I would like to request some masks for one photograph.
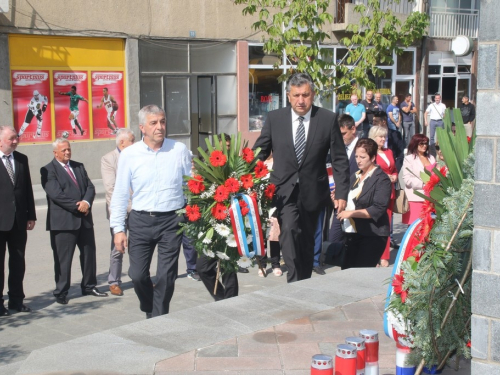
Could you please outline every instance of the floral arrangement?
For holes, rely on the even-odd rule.
[[[207,149],[206,153],[202,148],[198,148],[200,158],[195,157],[192,177],[186,177],[185,193],[188,203],[184,210],[180,210],[179,214],[186,214],[187,222],[182,225],[182,230],[191,240],[198,253],[213,258],[217,258],[222,272],[236,270],[238,266],[249,267],[252,263],[252,258],[263,254],[263,236],[266,232],[269,213],[276,187],[269,182],[269,171],[265,163],[256,158],[261,149],[254,151],[247,147],[247,142],[242,143],[241,134],[232,135],[230,145],[226,147],[224,140],[214,136],[214,146],[206,139]]]
[[[475,135],[471,138],[466,136],[459,109],[455,109],[456,131],[452,131],[449,113],[445,115],[445,129],[437,129],[439,142],[446,166],[422,173],[420,177],[424,182],[424,194],[414,192],[425,199],[419,220],[409,227],[405,244],[400,249],[401,263],[396,265],[391,285],[392,289],[386,310],[386,318],[395,331],[394,337],[401,344],[412,348],[411,362],[419,365],[416,373],[420,374],[424,366],[443,368],[452,353],[459,357],[470,358],[470,345],[472,246],[474,175],[474,149]]]

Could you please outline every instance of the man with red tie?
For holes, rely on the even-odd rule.
[[[96,287],[96,249],[91,209],[95,193],[95,189],[87,174],[83,164],[71,160],[71,146],[67,139],[58,137],[53,144],[54,159],[48,164],[41,168],[41,175],[42,185],[46,193],[48,205],[46,230],[50,231],[51,246],[53,250],[56,287],[53,293],[58,303],[63,304],[68,304],[67,294],[70,286],[71,266],[74,252],[77,245],[80,251],[80,260],[83,276],[81,284],[82,294],[98,297],[106,297],[107,293],[100,292]]]

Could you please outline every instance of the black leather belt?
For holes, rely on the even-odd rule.
[[[165,216],[170,214],[175,211],[161,212],[157,212],[139,211],[134,211],[142,215],[146,215],[154,217]]]

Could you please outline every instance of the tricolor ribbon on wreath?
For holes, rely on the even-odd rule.
[[[264,256],[266,252],[264,245],[264,241],[258,206],[256,199],[246,194],[239,194],[232,198],[229,212],[230,214],[231,222],[239,254],[248,258],[252,258],[255,256]],[[245,220],[248,220],[248,223],[251,230],[253,251],[249,251],[249,247],[247,241],[247,236],[245,230]],[[249,211],[244,219],[241,210],[239,200],[243,200],[247,204]]]

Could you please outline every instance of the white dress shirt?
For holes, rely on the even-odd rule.
[[[12,168],[15,174],[14,152],[13,154],[13,151],[10,155],[10,160],[12,167]],[[0,151],[0,157],[5,167],[6,165],[7,160],[4,157],[3,159],[4,154],[5,156],[9,156]]]
[[[292,114],[292,123],[293,141],[295,146],[296,135],[299,124],[299,119],[300,115],[296,114],[294,110],[292,109],[291,108]],[[304,116],[301,117],[305,117],[304,118],[303,122],[305,130],[305,139],[307,143],[307,139],[310,122],[311,117],[312,107],[311,108]]]
[[[346,146],[346,150],[348,159],[350,160],[352,153],[354,150],[355,146],[358,141],[358,137],[356,137],[350,144]]]
[[[166,212],[178,210],[184,206],[185,202],[182,188],[184,183],[183,176],[191,176],[191,158],[189,150],[183,143],[165,138],[162,147],[157,151],[150,149],[143,140],[126,148],[121,152],[119,160],[114,191],[112,196],[110,209],[111,213],[110,225],[115,233],[125,231],[125,221],[130,194],[132,190],[132,210],[152,212]]]
[[[444,116],[446,108],[446,105],[442,103],[437,104],[435,103],[431,103],[428,107],[426,111],[430,114],[430,120],[442,120]]]

